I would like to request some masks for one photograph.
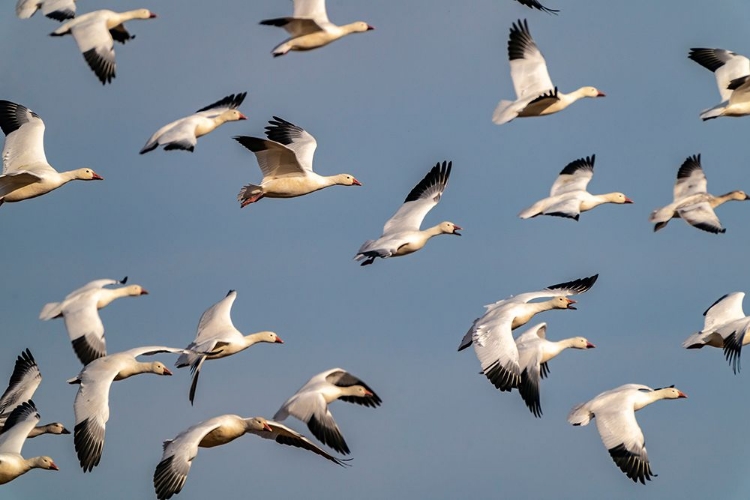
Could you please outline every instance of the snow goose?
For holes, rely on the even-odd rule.
[[[716,207],[730,200],[743,201],[750,199],[743,191],[732,191],[720,196],[714,196],[707,193],[707,180],[702,168],[700,154],[688,157],[683,163],[678,171],[673,195],[674,201],[665,207],[653,211],[649,217],[650,222],[655,223],[654,230],[656,232],[666,226],[671,218],[682,218],[689,224],[699,229],[716,234],[725,233],[726,229],[722,227],[720,222],[714,211]]]
[[[119,381],[141,373],[151,373],[164,376],[173,375],[162,362],[138,362],[135,357],[148,356],[160,353],[182,353],[183,349],[158,346],[148,346],[136,348],[99,358],[86,365],[77,377],[68,380],[68,384],[80,384],[74,403],[76,422],[74,429],[74,444],[80,464],[84,472],[92,471],[100,462],[103,449],[105,433],[105,425],[109,417],[108,397],[110,387],[113,381]]]
[[[598,279],[598,274],[593,276],[550,286],[541,291],[525,293],[487,305],[485,314],[475,320],[461,341],[458,351],[465,349],[473,344],[484,374],[496,388],[502,391],[508,391],[519,386],[521,379],[518,350],[512,336],[512,330],[527,323],[535,315],[541,312],[554,309],[577,309],[571,305],[577,302],[566,296],[583,293],[590,289]],[[533,299],[553,297],[544,302],[529,302]]]
[[[324,46],[349,34],[368,31],[375,29],[366,23],[360,21],[341,26],[337,26],[329,21],[325,6],[325,0],[294,0],[294,11],[292,17],[270,19],[261,21],[261,25],[275,26],[283,28],[292,36],[273,49],[272,53],[274,57],[282,56],[291,50],[302,51],[310,50]]]
[[[610,455],[619,468],[633,481],[645,484],[645,480],[650,480],[652,476],[657,476],[651,470],[646,449],[644,436],[635,418],[635,412],[657,400],[687,398],[685,394],[672,386],[665,388],[652,389],[648,386],[636,384],[627,384],[602,393],[586,403],[575,406],[568,416],[568,422],[575,426],[587,425],[592,418],[596,418],[597,428],[601,438]]]
[[[202,365],[206,359],[218,359],[230,356],[242,351],[255,344],[262,342],[284,344],[283,340],[274,332],[266,331],[245,335],[235,328],[231,319],[231,309],[237,295],[236,290],[230,290],[223,299],[206,310],[202,315],[199,321],[196,338],[179,357],[175,365],[178,368],[190,366],[192,374],[192,381],[189,394],[190,403],[193,404],[198,380]]]
[[[34,468],[40,468],[50,470],[60,470],[50,457],[42,456],[26,459],[22,457],[21,453],[24,442],[31,431],[41,419],[33,402],[29,400],[20,404],[12,411],[5,424],[3,431],[0,435],[0,484],[5,484]]]
[[[622,193],[616,192],[599,195],[593,195],[585,190],[593,175],[595,155],[589,157],[582,158],[569,163],[560,173],[553,185],[550,192],[550,197],[540,200],[530,207],[524,210],[519,214],[519,218],[526,219],[544,215],[565,217],[578,220],[581,212],[588,211],[604,203],[627,204],[634,202]]]
[[[0,100],[0,127],[6,136],[2,153],[3,172],[0,176],[0,205],[5,202],[17,202],[46,194],[73,180],[102,180],[103,178],[90,169],[85,168],[59,173],[48,164],[45,154],[43,141],[45,126],[39,115],[22,105],[4,100]]]
[[[714,72],[722,102],[711,108],[701,112],[700,117],[704,121],[723,116],[739,117],[750,114],[750,60],[746,57],[724,49],[698,48],[692,48],[688,57],[710,71]]]
[[[164,146],[164,150],[185,150],[193,153],[198,138],[209,133],[226,122],[230,121],[247,120],[246,116],[237,110],[246,97],[246,93],[232,94],[214,103],[200,109],[194,114],[174,121],[162,127],[153,134],[141,150],[140,155],[155,149],[159,146]]]
[[[75,17],[76,5],[74,0],[18,0],[16,7],[16,13],[19,18],[23,19],[27,19],[34,15],[36,11],[41,9],[43,15],[47,17],[61,22]]]
[[[551,9],[544,6],[536,0],[515,0],[520,4],[530,8],[535,9],[546,12],[551,14],[555,14],[559,13],[559,10]]]
[[[575,91],[568,94],[561,93],[551,82],[544,58],[530,34],[526,20],[520,20],[512,25],[508,46],[508,52],[511,70],[511,76],[517,97],[516,101],[501,100],[493,114],[493,122],[499,125],[506,123],[518,117],[540,116],[559,112],[578,100],[585,97],[605,97],[604,93],[593,87],[582,87]]]
[[[119,13],[108,10],[100,10],[84,14],[65,23],[49,35],[52,36],[61,36],[72,34],[87,63],[94,72],[102,84],[110,83],[115,78],[116,65],[114,47],[114,40],[123,44],[136,37],[128,32],[124,26],[124,22],[135,19],[150,19],[158,16],[145,8]]]
[[[308,450],[342,466],[347,465],[343,461],[327,453],[302,435],[279,423],[261,417],[243,418],[236,415],[226,414],[209,419],[192,426],[178,434],[174,439],[164,441],[162,459],[155,469],[153,480],[157,498],[161,500],[168,499],[180,492],[184,486],[192,464],[197,455],[199,447],[210,448],[226,444],[248,433],[286,445],[293,446]]]
[[[282,421],[291,415],[306,423],[309,429],[317,439],[334,450],[345,455],[349,454],[350,450],[327,405],[337,399],[374,408],[380,405],[382,400],[370,387],[361,380],[340,368],[335,368],[321,373],[313,377],[289,399],[284,403],[274,416],[274,420]]]
[[[532,327],[516,338],[515,342],[519,355],[520,376],[519,393],[529,409],[536,417],[541,417],[542,413],[540,402],[539,386],[540,378],[545,378],[549,373],[548,362],[567,348],[582,349],[590,349],[596,346],[583,337],[574,337],[556,341],[550,341],[546,339],[547,323],[541,323]]]
[[[434,236],[442,234],[462,235],[457,231],[463,229],[454,223],[446,221],[425,230],[419,229],[422,222],[429,211],[438,204],[445,189],[451,172],[452,162],[445,162],[437,163],[428,173],[411,191],[398,211],[386,222],[381,237],[376,240],[367,240],[360,248],[354,258],[359,261],[364,259],[360,266],[372,264],[377,257],[386,258],[406,255],[417,251],[424,247],[428,240]]]
[[[699,349],[705,346],[722,348],[726,359],[732,367],[735,374],[740,370],[740,359],[742,347],[750,342],[750,335],[746,335],[750,327],[750,318],[744,314],[742,304],[745,294],[744,292],[734,292],[723,296],[711,305],[703,314],[705,318],[703,330],[693,334],[682,343],[683,347],[689,349]]]
[[[103,308],[113,301],[122,297],[148,295],[147,291],[139,285],[132,285],[114,289],[104,288],[105,286],[126,283],[127,277],[121,280],[107,279],[94,280],[67,295],[62,302],[49,303],[44,306],[39,316],[41,320],[48,320],[62,317],[74,350],[81,363],[85,365],[96,359],[106,355],[106,342],[104,336],[104,327],[97,310]]]
[[[7,420],[14,409],[24,402],[30,400],[36,390],[41,383],[42,377],[37,364],[29,349],[27,349],[18,356],[7,388],[0,398],[0,433],[4,432]],[[71,434],[62,423],[56,422],[33,427],[27,437],[32,438],[44,434]]]
[[[259,185],[249,184],[243,187],[238,196],[241,206],[244,207],[265,197],[274,198],[289,198],[301,196],[333,185],[362,186],[351,174],[341,174],[330,176],[320,176],[313,171],[312,162],[317,143],[313,136],[301,128],[274,115],[265,129],[268,140],[245,136],[234,137],[240,144],[254,153],[264,177]]]

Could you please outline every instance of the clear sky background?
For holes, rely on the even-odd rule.
[[[153,343],[181,347],[192,341],[200,314],[234,288],[238,291],[232,318],[240,331],[276,330],[286,344],[256,346],[232,358],[205,363],[194,408],[188,403],[189,373],[185,368],[170,378],[143,375],[112,385],[105,447],[100,467],[83,475],[70,436],[44,436],[25,443],[24,456],[52,455],[61,472],[33,471],[2,488],[1,498],[153,498],[152,474],[161,456],[161,441],[202,420],[225,413],[269,416],[313,374],[342,366],[367,382],[384,400],[377,410],[338,402],[330,407],[352,450],[352,467],[345,470],[306,452],[249,436],[223,447],[200,451],[179,499],[222,498],[430,499],[479,498],[748,498],[747,372],[734,376],[718,349],[682,350],[682,340],[702,327],[702,312],[724,293],[749,290],[747,254],[750,237],[750,203],[728,203],[717,212],[728,233],[712,236],[677,220],[655,235],[647,219],[651,210],[669,203],[677,169],[687,156],[701,152],[710,193],[750,188],[747,148],[750,119],[699,120],[700,111],[720,102],[713,74],[686,58],[690,47],[719,47],[750,55],[747,1],[624,2],[546,0],[559,16],[532,11],[509,0],[379,2],[328,0],[328,16],[339,25],[363,19],[377,30],[347,37],[321,49],[272,59],[269,51],[287,36],[281,29],[257,25],[260,20],[292,14],[291,1],[147,2],[122,0],[113,5],[81,0],[78,13],[101,8],[151,8],[160,17],[126,24],[138,38],[117,49],[117,79],[103,87],[85,63],[72,38],[49,38],[58,24],[41,16],[19,21],[7,1],[0,16],[0,97],[27,105],[46,121],[46,156],[59,171],[89,166],[105,178],[104,182],[72,183],[42,198],[1,206],[3,335],[0,380],[8,380],[17,354],[30,347],[45,377],[34,398],[44,422],[61,421],[72,430],[75,389],[64,382],[81,370],[61,321],[39,322],[40,308],[92,279],[128,277],[149,290],[149,296],[120,299],[102,311],[110,353]],[[565,352],[551,363],[551,377],[542,383],[543,418],[535,420],[516,393],[500,393],[482,376],[473,351],[455,352],[460,338],[488,302],[596,273],[601,275],[593,290],[577,298],[580,310],[544,312],[550,340],[582,335],[598,346],[596,350]],[[235,196],[244,184],[262,179],[253,155],[230,138],[235,135],[259,136],[273,114],[306,128],[319,142],[313,166],[319,174],[352,173],[364,187],[334,187],[295,200],[265,200],[241,210]],[[638,413],[656,478],[645,486],[634,484],[619,471],[603,447],[595,427],[574,428],[565,421],[571,406],[624,383],[678,386],[690,399],[659,402]],[[582,100],[560,114],[494,126],[490,117],[499,100],[514,98],[506,51],[510,23],[525,17],[561,92],[592,84],[608,97]],[[449,187],[424,226],[448,219],[464,227],[464,237],[436,237],[419,253],[361,268],[351,259],[363,240],[376,237],[408,192],[437,161],[454,161]],[[516,213],[546,195],[558,172],[571,160],[597,154],[591,193],[623,191],[635,205],[601,207],[574,221],[549,217],[521,221]],[[155,151],[141,157],[137,153],[156,128],[228,95],[244,91],[247,121],[227,124],[199,141],[195,153]],[[304,423],[289,419],[288,424],[309,435]],[[157,356],[171,367],[175,356]]]

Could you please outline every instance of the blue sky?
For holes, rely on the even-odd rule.
[[[700,122],[698,112],[720,102],[713,75],[687,58],[690,47],[720,47],[749,55],[747,2],[613,2],[546,0],[559,16],[532,11],[509,0],[379,2],[328,0],[329,18],[339,24],[363,19],[377,30],[351,36],[315,51],[272,58],[269,51],[286,37],[282,30],[258,25],[259,20],[291,14],[291,2],[226,0],[219,9],[197,1],[149,4],[122,0],[115,9],[151,8],[160,18],[127,23],[137,39],[117,48],[117,78],[104,88],[86,65],[72,39],[47,37],[58,25],[40,16],[19,21],[8,3],[0,20],[4,50],[0,97],[26,105],[46,120],[46,156],[59,171],[91,166],[105,182],[72,183],[44,197],[0,207],[5,268],[0,287],[5,312],[0,377],[9,378],[16,355],[29,347],[45,378],[34,399],[45,422],[59,420],[72,429],[75,389],[64,382],[80,370],[61,321],[39,322],[40,308],[92,279],[128,277],[149,290],[148,296],[118,300],[102,311],[110,353],[152,343],[181,347],[192,341],[200,314],[232,289],[239,291],[232,317],[240,331],[275,330],[286,344],[260,345],[231,358],[205,364],[194,408],[188,403],[189,371],[164,379],[145,374],[113,385],[102,465],[83,475],[69,437],[42,437],[26,442],[24,456],[51,455],[61,472],[33,471],[3,488],[4,499],[104,496],[113,499],[153,498],[152,473],[161,456],[161,441],[200,421],[224,413],[269,416],[313,374],[339,365],[365,380],[384,400],[377,410],[337,402],[331,408],[352,450],[353,466],[345,471],[311,454],[248,436],[225,447],[200,451],[179,500],[211,496],[345,499],[486,497],[500,495],[521,498],[746,498],[750,489],[745,472],[749,452],[740,437],[750,406],[745,395],[747,373],[734,376],[718,350],[685,351],[680,342],[703,325],[701,313],[724,293],[748,290],[749,204],[731,203],[717,210],[727,234],[710,236],[677,220],[655,235],[647,219],[651,210],[670,202],[676,170],[687,156],[701,152],[710,193],[750,188],[745,149],[750,121],[744,118]],[[578,310],[541,314],[551,339],[582,335],[597,345],[596,350],[567,352],[550,363],[551,377],[542,383],[543,419],[534,419],[517,394],[499,393],[480,375],[473,351],[455,352],[459,339],[488,302],[598,272],[595,288],[580,297]],[[306,128],[319,141],[314,163],[318,174],[351,173],[364,184],[361,188],[335,187],[293,200],[268,200],[240,209],[235,197],[242,185],[262,178],[254,157],[230,138],[235,135],[259,136],[273,114]],[[638,413],[656,478],[646,486],[635,485],[615,468],[593,426],[575,429],[565,421],[571,406],[624,383],[678,386],[690,399],[659,402]],[[565,93],[587,84],[606,92],[607,98],[581,101],[558,115],[494,126],[490,115],[499,100],[513,97],[506,50],[508,29],[518,18],[526,18],[555,84]],[[418,254],[361,268],[351,259],[364,239],[376,237],[411,189],[437,161],[453,160],[452,178],[440,204],[425,218],[426,227],[448,219],[464,227],[463,238],[436,237]],[[557,173],[571,160],[597,154],[591,192],[623,191],[635,205],[599,207],[576,222],[552,217],[521,221],[516,213],[546,195]],[[249,92],[241,110],[249,120],[228,124],[200,140],[194,153],[156,151],[140,157],[137,153],[156,128],[232,93]],[[107,6],[81,0],[79,13]],[[303,423],[290,419],[291,426],[309,435]]]

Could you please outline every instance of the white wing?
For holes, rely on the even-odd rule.
[[[570,163],[562,170],[553,185],[550,192],[550,196],[555,196],[570,192],[581,191],[585,191],[589,182],[592,179],[595,160],[595,154],[589,157],[581,158]]]
[[[41,420],[33,401],[29,400],[17,406],[11,413],[5,423],[3,431],[0,435],[0,453],[13,453],[20,454],[24,443],[29,433],[36,425]]]
[[[65,298],[68,299],[87,291],[96,289],[100,289],[108,285],[121,284],[126,284],[128,278],[126,275],[122,280],[108,279],[104,279],[94,280],[75,290],[69,293]]]
[[[274,119],[269,121],[269,125],[265,127],[265,132],[268,139],[275,142],[283,145],[294,152],[301,167],[308,171],[314,171],[312,166],[314,153],[317,147],[317,143],[313,136],[303,129],[274,115]]]
[[[439,201],[447,185],[453,162],[444,162],[436,164],[420,182],[411,190],[402,206],[386,223],[383,230],[384,235],[405,231],[418,230],[425,216]]]
[[[161,145],[166,145],[164,150],[170,150],[179,149],[192,151],[197,143],[197,139],[195,135],[196,125],[201,116],[192,115],[172,122],[162,127],[151,136],[139,153],[143,154],[152,150]]]
[[[194,343],[199,344],[220,337],[223,333],[236,330],[231,319],[231,309],[237,295],[236,290],[230,290],[224,298],[206,310],[201,317],[197,329],[197,333]]]
[[[303,175],[307,172],[299,162],[296,154],[292,150],[285,146],[269,140],[246,136],[235,136],[234,139],[255,154],[259,167],[263,174],[264,179],[272,177],[297,176]]]
[[[289,414],[306,423],[309,429],[318,440],[340,453],[345,455],[351,453],[335,421],[321,392],[316,390],[311,390],[310,386],[324,374],[320,374],[306,384],[302,389],[284,403],[274,416],[274,420],[284,420]]]
[[[509,391],[520,383],[519,353],[512,336],[511,327],[514,315],[510,310],[490,318],[486,315],[475,323],[472,329],[472,341],[475,352],[481,364],[482,372],[496,388],[502,391]]]
[[[70,31],[89,66],[103,84],[109,83],[115,76],[116,64],[113,38],[106,24],[106,15],[100,15],[89,18],[85,21],[74,25]]]
[[[75,352],[81,362],[86,365],[95,359],[106,356],[106,342],[104,336],[104,326],[97,311],[98,295],[97,290],[87,290],[85,292],[67,300],[62,309],[64,323]]]
[[[157,498],[164,499],[169,498],[181,491],[185,483],[193,461],[197,455],[199,444],[204,437],[217,428],[221,426],[225,416],[219,416],[199,423],[183,431],[173,439],[164,442],[162,459],[155,469],[153,480]]]
[[[679,208],[677,211],[681,218],[691,225],[699,229],[716,234],[726,232],[710,204],[707,202],[700,202]]]
[[[54,171],[49,165],[45,155],[43,142],[45,126],[40,117],[34,112],[24,106],[8,101],[0,100],[0,127],[6,136],[2,153],[3,163],[3,174],[9,174],[23,172],[33,167],[48,171]]]
[[[703,314],[705,318],[703,331],[709,331],[726,324],[745,317],[742,304],[745,294],[744,292],[734,292],[723,296],[711,305]]]
[[[644,436],[637,422],[632,408],[618,407],[613,407],[605,410],[600,408],[596,415],[596,424],[601,438],[610,455],[619,468],[630,478],[634,481],[644,483],[654,475],[651,470],[646,449]]]
[[[549,76],[544,58],[534,41],[529,31],[527,20],[520,20],[512,25],[508,46],[508,53],[512,78],[517,98],[520,99],[537,96],[554,89],[553,85]]]
[[[520,395],[531,412],[537,417],[541,417],[540,392],[539,387],[541,375],[542,345],[541,339],[544,339],[546,335],[547,323],[541,323],[530,328],[517,338],[515,342],[519,353],[519,365],[521,372],[521,380],[518,387]]]
[[[325,4],[325,0],[294,0],[294,7],[293,18],[306,18],[315,20],[318,23],[327,23],[329,22],[326,11]]]
[[[84,471],[90,471],[99,464],[102,455],[105,433],[105,425],[109,418],[108,395],[110,387],[119,370],[118,364],[109,362],[108,358],[101,358],[87,365],[79,376],[81,381],[74,403],[74,409],[76,421],[74,432],[74,444],[80,464]]]
[[[13,409],[23,402],[30,400],[41,382],[42,376],[35,360],[28,348],[17,357],[13,371],[9,381],[8,387],[0,398],[0,424],[3,424],[9,416]]]
[[[675,202],[692,195],[699,194],[707,192],[707,180],[702,168],[700,158],[700,154],[688,157],[679,168],[673,194]]]
[[[728,87],[731,81],[750,74],[750,60],[746,57],[724,49],[698,48],[692,48],[688,57],[707,69],[715,73],[717,85],[723,102],[729,100],[733,92]]]

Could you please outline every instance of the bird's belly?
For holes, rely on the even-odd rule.
[[[307,177],[301,176],[299,177],[291,177],[273,178],[263,183],[262,186],[266,197],[273,198],[291,198],[305,195],[321,189],[326,186],[320,185]]]
[[[15,202],[33,198],[43,195],[55,189],[59,186],[49,181],[43,180],[38,181],[10,192],[3,197],[3,200],[7,202]]]
[[[310,50],[324,46],[336,40],[341,37],[325,31],[320,31],[298,37],[291,40],[292,45],[291,50],[302,51]]]
[[[199,446],[204,448],[208,448],[227,444],[243,434],[230,429],[226,429],[221,427],[212,431],[208,434],[200,441]]]

